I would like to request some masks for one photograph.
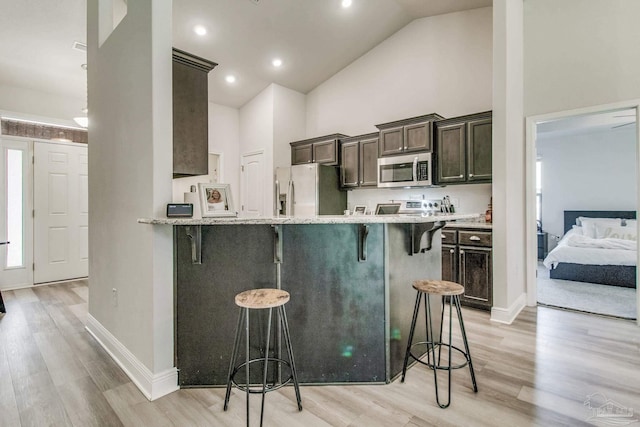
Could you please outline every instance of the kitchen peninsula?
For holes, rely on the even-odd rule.
[[[429,216],[376,215],[259,218],[139,219],[139,223],[174,226],[176,360],[181,388],[225,385],[238,313],[233,299],[238,292],[255,288],[280,288],[289,292],[292,298],[286,307],[299,381],[305,383],[383,383],[391,381],[401,370],[415,298],[411,283],[414,279],[441,278],[441,241],[439,229],[448,221],[476,218],[477,214],[445,214]],[[259,334],[267,317],[252,316],[252,332]],[[440,301],[433,301],[434,318],[439,319]],[[272,354],[281,354],[276,344]],[[260,349],[250,349],[253,358]],[[256,336],[252,343],[264,342]]]

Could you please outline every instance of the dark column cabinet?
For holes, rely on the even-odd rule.
[[[492,116],[490,111],[481,113],[443,120],[436,122],[436,183],[441,184],[449,184],[483,182],[490,182],[492,177]]]
[[[208,175],[208,74],[217,64],[174,48],[173,53],[173,85],[172,89],[173,97],[173,176]]]
[[[378,147],[378,133],[373,133],[364,135],[341,139],[340,142],[340,159],[341,187],[346,188],[373,187],[377,186],[377,169]]]

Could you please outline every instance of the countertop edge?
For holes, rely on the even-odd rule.
[[[138,218],[137,222],[142,224],[161,225],[275,225],[298,224],[357,224],[380,223],[414,223],[445,222],[474,219],[480,217],[480,213],[473,213],[471,214],[451,214],[424,216],[400,215],[386,215],[382,216],[370,215],[328,216],[302,217],[271,217],[249,218],[204,218],[200,219],[188,218]]]

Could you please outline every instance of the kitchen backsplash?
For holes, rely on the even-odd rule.
[[[476,184],[408,189],[361,189],[348,192],[347,200],[349,209],[353,210],[354,206],[359,205],[367,206],[368,211],[375,210],[377,203],[387,203],[392,200],[425,199],[441,199],[448,195],[452,203],[455,207],[457,213],[484,213],[486,210],[491,198],[492,184]]]

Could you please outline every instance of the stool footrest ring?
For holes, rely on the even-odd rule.
[[[255,388],[252,389],[250,385],[236,383],[235,376],[240,370],[240,369],[247,365],[247,361],[241,364],[235,367],[231,375],[231,382],[239,389],[246,392],[257,394],[262,394],[262,384],[255,384]],[[294,376],[291,373],[285,380],[271,385],[267,384],[264,391],[268,392],[277,390],[291,382]],[[291,365],[289,361],[273,357],[268,357],[268,363],[276,363],[284,365],[291,369]],[[261,357],[249,360],[248,365],[257,362],[264,362],[266,357]]]
[[[446,370],[455,369],[459,369],[468,366],[469,361],[468,358],[467,353],[463,350],[455,346],[449,344],[438,342],[423,341],[414,343],[411,347],[412,348],[419,345],[427,345],[428,349],[426,355],[431,351],[431,346],[433,343],[434,349],[434,353],[440,346],[449,347],[457,351],[464,356],[465,362],[458,365],[454,365],[450,366],[446,365],[437,365],[433,363],[426,362],[417,357],[410,351],[409,356],[413,358],[417,362],[423,365],[427,366],[432,369]],[[435,355],[433,355],[434,360],[435,362]]]

